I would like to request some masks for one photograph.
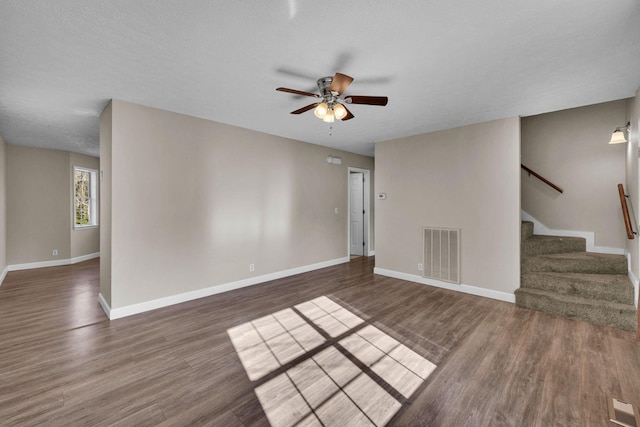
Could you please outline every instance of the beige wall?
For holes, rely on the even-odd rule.
[[[628,114],[627,118],[630,123],[630,129],[626,153],[626,186],[627,192],[630,196],[632,205],[634,207],[636,224],[640,223],[640,201],[639,196],[640,190],[638,169],[640,160],[638,155],[640,127],[640,90],[638,90],[635,97],[628,100],[627,109]],[[626,240],[626,249],[629,253],[630,265],[630,270],[634,277],[634,283],[636,290],[636,304],[638,300],[638,278],[640,278],[640,269],[639,265],[640,261],[639,236],[632,240]]]
[[[101,176],[99,189],[100,195],[100,255],[100,294],[107,304],[111,307],[111,199],[111,167],[112,127],[112,105],[110,102],[101,115],[99,124],[100,140],[100,172]]]
[[[6,144],[1,135],[0,138],[0,284],[1,284],[8,265],[7,259],[6,246],[7,237],[6,234],[7,227],[6,226],[6,169],[7,165],[6,160]]]
[[[111,180],[111,308],[117,308],[262,275],[347,257],[347,192],[349,166],[373,170],[373,159],[366,157],[204,120],[114,100],[111,111],[103,113],[103,128],[109,127],[106,115],[111,114],[111,165],[109,173],[103,158],[104,181]],[[331,154],[342,158],[342,165],[327,164],[326,157]],[[255,272],[249,272],[249,264],[255,264]]]
[[[20,146],[7,144],[7,261],[8,265],[70,259],[70,211],[69,152]],[[58,250],[58,256],[51,255],[54,249]]]
[[[528,117],[522,119],[522,163],[563,188],[564,194],[558,193],[522,171],[522,209],[550,229],[595,232],[595,245],[603,247],[624,248],[626,244],[626,236],[620,210],[617,183],[625,183],[625,144],[607,145],[613,129],[626,123],[626,100],[605,103]]]
[[[70,219],[71,223],[71,231],[70,248],[71,258],[74,258],[97,253],[100,251],[100,232],[99,227],[77,228],[76,230],[73,226],[73,214]],[[73,184],[73,167],[83,167],[91,169],[98,170],[100,162],[99,158],[75,153],[69,153],[69,182]],[[70,209],[72,213],[74,209],[73,196],[73,189],[71,186],[71,200]]]
[[[461,228],[461,284],[502,292],[511,293],[519,286],[520,218],[519,192],[520,122],[517,117],[501,120],[400,139],[376,144],[376,193],[385,192],[388,199],[376,201],[376,268],[414,275],[421,275],[416,266],[422,262],[422,226]]]
[[[13,145],[7,144],[7,250],[7,264],[14,265],[54,261],[63,261],[99,252],[99,228],[73,230],[73,166],[80,166],[98,169],[100,159],[79,154],[62,151]],[[54,249],[59,251],[57,257],[51,253]]]

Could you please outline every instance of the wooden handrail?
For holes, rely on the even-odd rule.
[[[628,239],[634,239],[634,233],[632,227],[627,204],[626,199],[626,195],[624,192],[623,184],[618,184],[618,189],[621,205],[626,231]]]
[[[521,163],[521,168],[523,169],[531,175],[532,175],[540,180],[557,191],[561,193],[563,193],[563,189],[553,183],[540,175],[526,166],[522,164]]]
[[[623,184],[618,184],[618,189],[625,225],[626,230],[628,239],[634,239],[634,235],[638,234],[633,231],[631,224],[627,203],[626,201],[627,195],[625,194]],[[640,303],[637,310],[637,324],[636,341],[640,341]],[[636,222],[636,229],[638,226]]]

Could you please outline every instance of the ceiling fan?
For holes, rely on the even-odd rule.
[[[320,94],[303,91],[283,87],[279,87],[275,90],[304,96],[308,96],[318,98],[318,102],[310,104],[306,106],[291,112],[291,114],[300,114],[312,109],[314,109],[315,116],[326,122],[332,123],[336,119],[344,121],[352,119],[354,116],[347,108],[344,104],[360,104],[385,106],[389,99],[385,96],[360,96],[350,95],[348,96],[342,95],[354,79],[347,75],[341,73],[337,73],[333,76],[323,77],[317,80],[317,84]]]

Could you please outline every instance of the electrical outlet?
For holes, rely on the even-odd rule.
[[[59,255],[58,254],[58,250],[54,249],[52,251],[52,255],[55,256]]]
[[[249,267],[249,271],[252,272],[256,269],[255,268],[254,264],[250,264]]]
[[[418,263],[418,271],[423,271],[423,265],[422,263]]]

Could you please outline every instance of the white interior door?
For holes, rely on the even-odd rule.
[[[350,223],[350,255],[364,255],[364,202],[364,174],[360,172],[350,173]]]

